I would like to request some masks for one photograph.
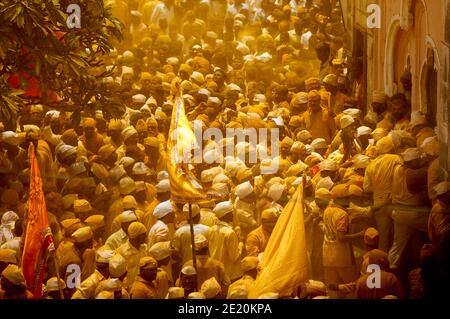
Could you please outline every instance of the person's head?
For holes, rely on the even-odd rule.
[[[291,148],[293,144],[293,140],[291,138],[287,137],[286,137],[281,141],[280,146],[280,153],[283,158],[286,158],[290,153]]]
[[[433,189],[436,193],[437,197],[436,198],[440,201],[447,205],[450,205],[450,182],[445,181],[436,185]]]
[[[391,102],[392,114],[393,116],[397,121],[400,120],[406,116],[408,112],[408,103],[405,96],[402,94],[396,94],[391,98]]]
[[[332,199],[332,195],[330,191],[325,188],[320,188],[315,191],[315,202],[319,208],[323,210],[324,209],[326,208]]]
[[[5,248],[1,248],[3,249],[0,249],[0,275],[3,271],[8,265],[13,264],[17,264],[18,260],[17,259],[17,254],[15,250]]]
[[[49,296],[53,299],[61,299],[60,290],[64,290],[66,287],[65,281],[56,277],[51,277],[53,278],[48,279],[46,285],[46,289],[48,296]]]
[[[436,270],[437,262],[438,262],[437,257],[437,253],[436,248],[434,245],[430,244],[424,244],[421,249],[420,254],[420,263],[422,270]]]
[[[364,243],[366,247],[367,251],[369,251],[373,249],[377,249],[378,248],[379,240],[379,232],[374,228],[370,227],[366,229],[364,233]]]
[[[157,273],[157,269],[158,265],[156,260],[154,258],[150,257],[145,257],[141,258],[139,263],[140,271],[140,275],[146,280],[151,282],[156,279]]]
[[[233,206],[231,202],[232,201],[226,201],[218,203],[215,207],[214,206],[213,212],[219,220],[223,221],[228,223],[233,221]]]
[[[318,59],[323,63],[327,61],[330,55],[330,46],[329,44],[325,42],[322,42],[318,44],[315,49],[316,53]]]
[[[137,131],[133,126],[129,126],[122,131],[122,135],[124,142],[125,145],[128,146],[132,146],[137,145],[137,144],[139,140],[139,135]]]
[[[213,76],[213,80],[218,86],[223,85],[224,81],[225,83],[226,76],[225,72],[220,68],[216,68],[214,71]]]
[[[0,284],[3,290],[8,293],[20,290],[25,288],[25,279],[23,275],[22,271],[17,265],[11,264],[5,268],[1,274],[0,280]]]
[[[311,111],[316,112],[320,110],[320,103],[321,99],[320,94],[317,90],[313,90],[308,93],[308,105]]]
[[[194,267],[192,266],[184,266],[181,271],[180,275],[180,279],[181,285],[184,289],[186,293],[186,289],[189,293],[195,291],[197,288],[197,273]]]
[[[338,89],[338,85],[337,76],[334,74],[329,74],[323,78],[323,83],[325,90],[333,94],[335,94],[336,93]]]
[[[276,209],[275,208],[271,208],[263,211],[261,215],[261,225],[263,230],[268,233],[271,234],[276,224],[278,217],[278,213]]]
[[[132,222],[128,228],[128,232],[129,240],[130,244],[135,247],[138,248],[142,245],[141,244],[145,243],[147,235],[147,231],[146,226],[139,222]]]
[[[235,192],[236,196],[241,200],[248,203],[252,203],[255,201],[256,197],[253,187],[249,181],[242,183],[237,186]]]
[[[93,244],[93,233],[91,228],[87,226],[80,228],[73,232],[71,236],[75,243],[74,244],[76,248],[83,252],[85,250],[89,248],[92,248]]]
[[[421,153],[419,148],[408,148],[401,154],[404,162],[404,166],[411,169],[419,169],[421,166]]]
[[[208,240],[205,236],[201,234],[198,234],[194,236],[194,243],[196,254],[200,256],[205,256],[209,255],[209,251]]]
[[[89,139],[95,136],[96,126],[96,124],[95,119],[91,118],[86,118],[84,119],[83,128],[84,136]]]
[[[372,104],[371,104],[373,111],[379,115],[383,114],[387,109],[387,97],[385,93],[381,91],[374,91],[372,95]]]
[[[160,242],[153,244],[153,246],[149,248],[149,253],[151,257],[155,258],[155,259],[158,263],[158,267],[167,266],[172,259],[172,255],[174,252],[170,241],[163,241],[165,242]]]
[[[244,274],[252,277],[252,278],[256,279],[257,274],[257,270],[259,263],[259,261],[258,257],[252,256],[247,256],[242,259],[241,264],[241,269],[243,273]]]
[[[171,201],[169,200],[165,200],[167,201],[162,202],[157,205],[153,211],[153,217],[160,220],[164,223],[167,224],[171,224],[174,222],[175,218],[175,208]]]

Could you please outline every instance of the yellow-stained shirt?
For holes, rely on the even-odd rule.
[[[365,192],[373,192],[374,207],[379,207],[391,203],[392,197],[392,187],[394,174],[394,170],[397,165],[401,165],[403,161],[399,155],[389,154],[385,154],[379,156],[370,163],[366,169],[364,179],[363,187]]]
[[[330,206],[325,209],[323,219],[324,231],[323,254],[323,267],[349,267],[353,266],[352,248],[350,243],[338,239],[338,232],[347,233],[349,226],[349,220],[347,212],[340,208]]]

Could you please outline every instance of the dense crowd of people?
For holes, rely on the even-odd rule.
[[[21,269],[23,237],[27,225],[30,169],[27,149],[31,141],[35,143],[51,230],[56,250],[48,259],[43,288],[43,298],[102,299],[178,299],[247,298],[261,269],[265,249],[278,218],[298,186],[303,184],[305,236],[310,268],[310,279],[288,296],[275,290],[259,298],[428,298],[442,296],[448,276],[450,184],[440,166],[440,143],[426,115],[411,111],[411,75],[406,71],[395,95],[389,97],[382,91],[365,92],[362,58],[353,56],[343,22],[339,1],[239,0],[108,0],[114,14],[125,23],[124,38],[104,60],[104,69],[113,73],[104,80],[105,94],[126,106],[126,113],[120,118],[104,118],[102,111],[85,108],[80,125],[72,124],[69,112],[51,110],[47,105],[35,104],[19,117],[17,132],[1,130],[0,147],[0,246],[1,298],[30,298]],[[174,82],[182,89],[187,118],[204,128],[237,129],[262,128],[279,131],[279,157],[258,159],[254,164],[245,156],[254,151],[271,150],[266,143],[235,142],[233,138],[202,140],[204,161],[190,166],[204,189],[215,196],[190,205],[171,201],[171,187],[166,167],[168,159],[167,143],[172,113],[176,106],[173,94]],[[379,265],[381,286],[372,288],[367,282],[373,265]],[[216,151],[231,144],[235,146],[236,156],[224,156]],[[194,244],[192,248],[189,215],[193,216]]]

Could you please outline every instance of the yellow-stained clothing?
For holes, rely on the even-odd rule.
[[[139,272],[139,262],[142,257],[148,256],[148,250],[146,244],[142,244],[140,248],[138,249],[130,244],[128,239],[125,244],[121,245],[116,251],[118,253],[127,261],[127,273],[126,277],[127,289],[129,289],[132,287]]]
[[[407,174],[413,173],[411,169],[408,168],[403,165],[397,165],[394,170],[394,176],[392,184],[392,204],[398,204],[412,206],[419,206],[423,204],[423,197],[419,194],[415,193],[411,193],[408,189],[407,182]]]
[[[349,218],[346,211],[338,207],[329,206],[325,209],[323,217],[324,231],[323,254],[323,263],[324,267],[351,267],[354,265],[352,248],[350,242],[338,240],[338,233],[340,232],[345,234],[348,232],[349,224]]]
[[[181,258],[181,265],[192,259],[191,235],[190,228],[189,224],[180,227],[175,233],[172,243],[173,247],[178,253]],[[208,239],[209,237],[210,227],[200,224],[196,224],[192,226],[194,231],[194,236],[200,234],[204,236]]]
[[[438,156],[437,158],[432,161],[429,165],[427,172],[428,195],[431,201],[435,199],[437,195],[435,190],[434,189],[435,186],[441,182],[440,173],[440,160]]]
[[[212,258],[206,255],[200,255],[196,257],[197,275],[197,288],[200,289],[203,282],[212,277],[215,277],[217,281],[220,285],[222,287],[222,291],[225,292],[227,288],[230,284],[230,280],[226,274],[223,263]],[[184,264],[184,266],[193,266],[192,259]]]
[[[423,141],[429,137],[435,136],[436,134],[432,128],[430,127],[423,127],[416,135],[416,146],[419,147],[422,145]]]
[[[245,275],[245,273],[242,277],[231,284],[228,289],[228,292],[232,292],[235,288],[241,286],[245,287],[247,291],[249,291],[253,288],[255,283],[255,279],[248,275]]]
[[[399,130],[408,131],[410,122],[406,117],[396,122],[393,129],[395,130]]]
[[[157,291],[155,286],[153,282],[150,282],[146,280],[139,275],[138,275],[133,286],[133,287],[130,292],[131,299],[156,299],[157,297]]]
[[[202,224],[211,227],[215,225],[219,220],[215,214],[211,211],[209,210],[205,210],[201,209],[200,214],[201,215],[200,220],[200,224]]]
[[[123,207],[122,198],[117,198],[111,205],[108,210],[107,214],[105,214],[105,228],[103,236],[104,238],[108,238],[113,232],[112,230],[113,224],[114,219],[120,214],[123,212]]]
[[[262,227],[263,226],[260,226],[248,234],[245,244],[246,250],[248,256],[253,256],[257,257],[259,253],[263,252],[265,249],[267,245],[268,241],[270,237],[270,234],[264,231]]]
[[[66,272],[67,265],[74,264],[81,266],[82,262],[80,257],[76,251],[74,247],[74,242],[69,239],[64,239],[59,245],[56,250],[56,254],[59,264],[59,271],[62,277]]]
[[[119,230],[109,236],[105,243],[105,247],[106,246],[111,250],[115,250],[121,246],[123,244],[127,242],[128,236],[123,229],[119,229]]]
[[[158,268],[157,276],[155,280],[156,296],[157,299],[164,299],[166,296],[168,292],[169,287],[171,287],[173,282],[172,281],[169,275],[164,269],[160,268]]]
[[[450,213],[449,208],[442,201],[436,200],[432,207],[431,212],[429,216],[428,227],[428,235],[432,243],[436,246],[440,243],[441,236],[445,229],[449,228],[450,222]]]
[[[161,242],[171,240],[172,236],[170,235],[170,231],[169,226],[162,221],[161,220],[157,220],[155,224],[151,227],[148,233],[148,237],[147,244],[150,247],[159,242]]]
[[[380,299],[388,295],[393,295],[401,299],[405,298],[405,294],[402,286],[399,280],[394,274],[381,270],[380,275],[380,288],[374,288],[368,287],[367,282],[371,280],[368,278],[372,273],[363,274],[358,280],[356,284],[356,299]]]
[[[98,150],[104,145],[105,145],[105,142],[102,135],[98,133],[94,133],[96,134],[91,138],[88,138],[84,135],[80,137],[80,141],[84,144],[83,145],[88,152],[88,155],[94,155],[98,154]]]
[[[96,271],[86,279],[87,280],[82,281],[80,286],[76,291],[71,298],[72,299],[94,299],[96,290],[100,282],[106,279],[98,270],[94,270]]]
[[[156,221],[154,217],[153,216],[153,211],[155,208],[159,203],[159,201],[155,198],[148,206],[145,211],[144,214],[142,221],[142,222],[146,227],[146,229],[150,229],[154,224]]]
[[[103,291],[107,291],[108,290],[105,286],[106,280],[102,280],[98,285],[95,291],[95,296],[96,296]],[[130,299],[130,296],[128,292],[125,288],[122,288],[122,298],[120,299]]]
[[[210,256],[215,259],[223,263],[225,268],[225,272],[231,280],[238,278],[242,274],[240,264],[241,250],[239,247],[239,241],[237,235],[231,226],[224,222],[220,221],[215,225],[211,229],[209,244]]]
[[[379,156],[370,163],[366,169],[363,184],[365,192],[373,192],[374,207],[380,207],[390,203],[392,198],[392,186],[395,166],[403,164],[400,155],[389,154],[385,154]]]
[[[323,260],[324,280],[325,284],[335,283],[340,284],[351,282],[355,280],[357,274],[355,270],[353,253],[351,243],[347,241],[342,241],[338,239],[338,232],[344,233],[344,234],[348,232],[349,224],[348,214],[342,209],[330,206],[325,209],[323,219],[324,232],[323,249]],[[339,293],[334,293],[334,292],[329,295],[335,297],[341,297]]]
[[[237,217],[238,223],[242,230],[244,237],[251,231],[257,227],[255,212],[255,203],[248,203],[242,200],[237,197],[234,204],[235,210],[235,217]]]
[[[329,114],[327,110],[322,109],[314,113],[309,111],[304,112],[303,115],[304,121],[306,125],[306,129],[311,133],[313,139],[320,138],[324,138],[328,145],[329,144],[336,131],[336,128],[334,120]]]

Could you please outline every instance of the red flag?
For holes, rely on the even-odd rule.
[[[35,298],[41,298],[43,279],[45,271],[47,255],[50,250],[54,250],[53,237],[49,226],[47,209],[42,188],[42,182],[34,146],[31,142],[29,149],[29,153],[31,166],[30,171],[30,181],[29,204],[28,220],[26,230],[25,240],[22,257],[22,270],[27,284],[27,288],[32,292]]]

